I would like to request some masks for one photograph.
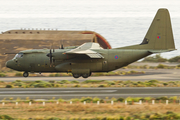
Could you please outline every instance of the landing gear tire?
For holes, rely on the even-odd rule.
[[[78,78],[82,75],[78,74],[73,74],[74,79],[75,78]]]
[[[84,78],[88,78],[89,76],[89,74],[87,72],[86,74],[82,74],[83,79]]]
[[[29,73],[28,72],[24,72],[23,75],[24,77],[28,77],[29,75]]]

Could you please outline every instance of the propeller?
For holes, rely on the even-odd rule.
[[[63,44],[61,44],[61,49],[64,49]]]
[[[58,48],[60,49],[64,49],[63,44],[63,39],[62,42],[61,47]],[[59,43],[60,45],[60,40]]]
[[[54,60],[52,56],[52,62],[54,68],[55,58]],[[53,49],[53,54],[55,51],[55,49]]]
[[[54,48],[52,51],[51,48],[50,46],[50,51],[46,56],[50,58],[50,68],[53,64],[54,67],[55,59],[53,59],[52,52],[53,50],[53,54],[55,52]]]

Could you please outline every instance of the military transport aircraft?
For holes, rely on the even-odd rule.
[[[92,72],[108,72],[120,68],[138,60],[154,53],[168,52],[175,50],[174,41],[169,13],[167,9],[159,9],[146,35],[141,44],[130,46],[118,48],[110,49],[102,49],[98,43],[84,43],[83,45],[76,47],[56,49],[37,49],[20,51],[12,60],[7,61],[6,66],[9,68],[19,71],[25,71],[23,75],[24,77],[28,77],[29,73],[27,72],[37,72],[41,73],[46,72],[71,72],[74,78],[78,78],[81,76],[84,78],[90,77]]]

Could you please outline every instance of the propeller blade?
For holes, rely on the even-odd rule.
[[[50,63],[50,68],[52,66],[52,62],[55,62],[53,60],[51,47],[50,45],[50,52],[45,56],[49,57]],[[53,48],[53,52],[56,52],[54,50]]]
[[[55,63],[55,59],[52,59],[53,63],[53,68],[55,65],[54,66]]]
[[[52,54],[51,48],[50,50],[50,54]]]
[[[50,67],[52,64],[52,57],[50,57]]]
[[[55,60],[55,58],[54,60],[52,55],[52,64],[54,67]],[[55,49],[53,49],[53,54],[55,51]]]
[[[50,48],[49,58],[50,56],[50,67],[52,64],[52,50]]]
[[[59,46],[60,49],[64,49],[63,44],[63,40],[59,41],[61,42],[61,47]]]
[[[52,55],[55,51],[55,49],[51,49],[51,46],[50,48],[50,52],[45,56],[49,57],[50,63],[50,68],[53,64],[54,67],[55,60],[55,58],[54,60]]]
[[[61,45],[61,49],[64,49],[63,44]]]

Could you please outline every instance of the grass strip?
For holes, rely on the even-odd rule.
[[[138,120],[142,119],[145,120],[164,119],[162,120],[176,119],[180,119],[180,115],[179,113],[180,109],[179,105],[173,105],[175,104],[168,105],[160,104],[152,105],[148,104],[140,105],[124,105],[120,103],[118,104],[113,105],[109,104],[99,104],[101,105],[93,104],[85,104],[87,105],[76,103],[78,104],[52,104],[50,103],[43,106],[42,104],[33,104],[30,106],[27,104],[21,104],[17,105],[9,104],[4,106],[0,106],[0,119],[13,120],[24,120],[28,119],[41,120],[72,120],[74,119],[81,120],[131,120],[137,119]]]
[[[152,80],[144,81],[133,81],[129,80],[125,81],[117,80],[110,81],[106,80],[86,80],[81,82],[79,81],[74,80],[74,81],[63,80],[59,81],[49,80],[51,81],[43,81],[39,80],[33,81],[25,81],[17,80],[13,82],[10,82],[0,81],[0,88],[63,88],[70,87],[68,88],[80,87],[84,88],[91,87],[180,87],[180,81],[169,81],[165,82],[165,81]]]

